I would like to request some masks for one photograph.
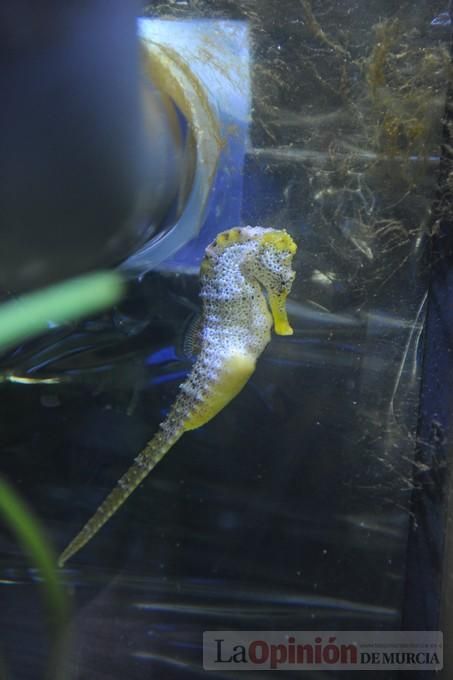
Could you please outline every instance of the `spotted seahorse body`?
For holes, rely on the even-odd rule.
[[[208,422],[240,392],[254,371],[257,359],[270,341],[272,324],[277,335],[292,335],[286,312],[286,298],[291,289],[295,274],[292,268],[292,260],[296,250],[296,244],[285,231],[258,227],[242,227],[222,232],[207,249],[201,268],[203,312],[200,352],[188,377],[180,386],[177,397],[166,418],[160,425],[158,431],[85,526],[59,557],[60,566],[86,544],[116,511],[133,491],[185,432],[198,428]]]

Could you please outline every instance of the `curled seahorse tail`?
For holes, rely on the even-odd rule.
[[[157,464],[173,446],[183,434],[182,430],[169,436],[162,430],[158,431],[154,437],[136,458],[134,463],[120,479],[115,487],[106,498],[91,518],[61,554],[58,560],[58,566],[62,567],[68,559],[84,547],[126,500]]]

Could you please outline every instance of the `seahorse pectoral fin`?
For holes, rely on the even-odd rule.
[[[255,370],[256,360],[252,355],[240,352],[232,353],[224,363],[219,375],[214,384],[212,389],[204,402],[200,403],[194,412],[184,424],[185,431],[196,429],[205,424],[221,411],[244,387]]]
[[[293,335],[293,330],[288,321],[286,306],[287,295],[288,295],[286,291],[278,294],[269,291],[269,303],[274,322],[274,330],[277,335],[286,336]]]

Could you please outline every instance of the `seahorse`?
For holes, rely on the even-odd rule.
[[[178,394],[165,420],[160,424],[157,432],[91,518],[62,553],[58,562],[61,566],[90,540],[117,510],[184,433],[203,426],[222,410],[243,388],[255,370],[257,360],[271,340],[272,325],[277,335],[291,335],[293,331],[287,318],[286,301],[295,277],[292,262],[297,249],[295,242],[286,231],[269,228],[247,226],[234,228],[220,233],[207,248],[200,269],[202,309],[202,322],[199,353],[189,375],[179,387]]]

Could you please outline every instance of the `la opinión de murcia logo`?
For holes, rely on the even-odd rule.
[[[374,631],[338,632],[244,631],[209,631],[204,634],[203,648],[204,668],[208,670],[260,670],[336,669],[340,670],[373,668],[425,670],[440,670],[443,664],[442,649],[442,633],[435,631]]]

